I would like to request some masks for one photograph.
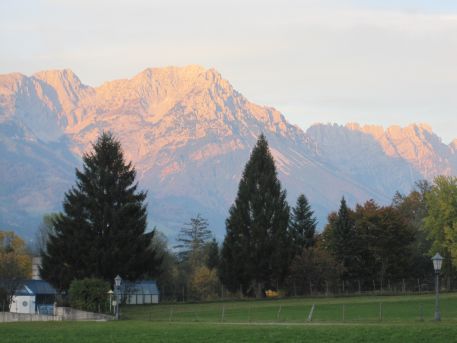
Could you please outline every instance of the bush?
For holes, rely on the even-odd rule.
[[[8,292],[4,288],[0,287],[0,311],[3,311],[8,312],[9,310]]]
[[[110,284],[104,280],[93,278],[86,278],[82,280],[75,280],[70,284],[69,293],[70,303],[73,308],[94,312],[107,312],[109,305],[109,297],[107,293],[110,289]]]
[[[196,269],[191,277],[190,283],[191,290],[193,295],[195,295],[197,299],[202,300],[211,300],[217,297],[216,291],[218,284],[218,280],[215,269],[211,270],[205,266],[201,266]]]

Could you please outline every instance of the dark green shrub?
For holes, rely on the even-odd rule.
[[[106,312],[109,308],[109,297],[108,292],[110,289],[110,284],[104,280],[93,278],[86,278],[82,280],[74,280],[71,284],[69,290],[69,298],[71,306],[78,309],[94,312]]]
[[[0,287],[0,311],[4,311],[7,312],[9,311],[9,307],[8,294],[5,288]]]

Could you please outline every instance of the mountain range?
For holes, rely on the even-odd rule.
[[[103,130],[110,130],[120,139],[127,159],[134,162],[141,188],[148,191],[149,228],[156,226],[173,239],[182,225],[198,213],[207,218],[217,237],[222,238],[224,233],[224,220],[235,197],[241,173],[259,134],[265,133],[278,168],[278,175],[287,192],[290,204],[294,205],[298,195],[303,192],[309,199],[322,227],[329,212],[336,210],[343,195],[351,205],[371,198],[383,204],[389,203],[396,191],[409,192],[417,180],[430,179],[440,174],[457,175],[457,139],[447,146],[426,124],[415,124],[405,127],[362,126],[352,123],[344,126],[333,124],[314,124],[305,131],[289,123],[281,113],[272,107],[260,106],[249,101],[215,70],[192,65],[183,67],[149,68],[131,78],[107,82],[98,87],[85,86],[71,70],[49,70],[29,76],[18,73],[0,75],[0,229],[11,229],[28,238],[32,238],[43,214],[60,210],[64,194],[75,182],[75,168],[81,167],[81,158]]]

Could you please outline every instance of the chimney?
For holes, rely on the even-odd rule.
[[[33,257],[32,260],[32,280],[41,280],[40,272],[39,269],[41,266],[41,261],[42,261],[41,257]]]

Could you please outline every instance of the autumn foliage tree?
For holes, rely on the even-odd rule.
[[[187,298],[191,298],[195,300],[207,300],[215,297],[216,295],[218,280],[217,274],[218,258],[218,245],[209,226],[209,222],[198,213],[196,217],[191,218],[189,222],[184,224],[179,233],[177,239],[178,243],[175,247],[177,250],[177,258],[179,265],[180,285],[189,291]]]
[[[453,276],[457,262],[457,177],[439,176],[434,181],[432,189],[427,193],[426,198],[428,213],[424,221],[424,225],[432,244],[430,251],[430,256],[439,251],[444,256],[443,271],[448,279]]]
[[[30,277],[31,271],[31,258],[27,252],[25,242],[13,232],[0,231],[0,303],[3,304],[10,305],[15,291],[26,278]]]

